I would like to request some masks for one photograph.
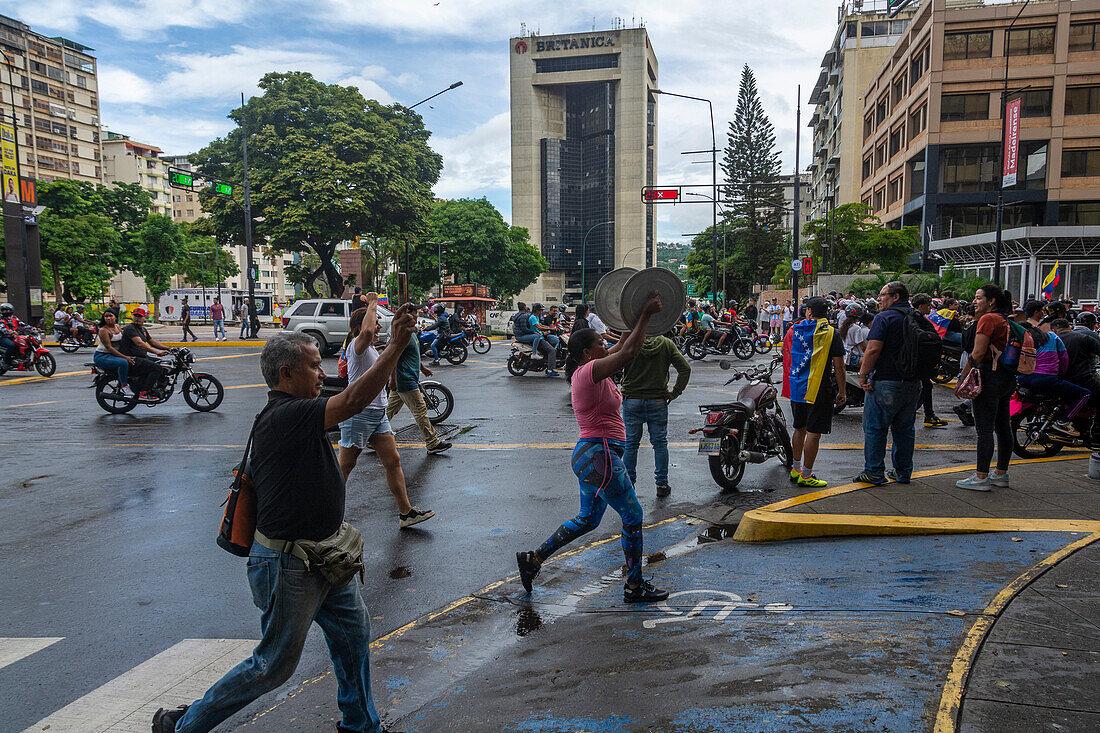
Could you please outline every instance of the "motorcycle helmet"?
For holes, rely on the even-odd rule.
[[[0,304],[0,316],[5,317],[11,317],[14,313],[14,306],[10,303],[4,302],[6,303]]]
[[[1092,312],[1086,311],[1078,314],[1076,320],[1077,324],[1090,329],[1095,329],[1097,322],[1097,316]]]
[[[433,312],[437,315],[440,315],[445,312],[445,308],[442,304],[438,304],[433,308]]]
[[[844,313],[847,318],[860,319],[865,311],[861,305],[857,303],[852,303],[845,308]]]

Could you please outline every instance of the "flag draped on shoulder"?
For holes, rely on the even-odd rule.
[[[792,401],[813,404],[818,395],[822,380],[826,372],[834,330],[826,319],[815,319],[809,318],[793,324],[784,337],[783,354],[784,377],[782,395]]]

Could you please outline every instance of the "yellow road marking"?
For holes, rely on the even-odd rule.
[[[62,373],[56,373],[50,377],[36,376],[31,376],[13,379],[0,382],[0,387],[28,383],[46,381],[63,377],[82,375],[90,375],[91,371],[90,367],[82,370]]]
[[[14,408],[36,406],[42,405],[53,404],[60,402],[57,400],[50,401],[46,401],[42,402],[19,404],[11,405],[4,406],[10,408]]]
[[[261,383],[259,384],[238,385],[225,387],[226,390],[237,389],[253,388],[260,387],[267,387],[266,383]]]
[[[196,361],[202,361],[217,360],[239,358],[251,356],[257,356],[262,352],[247,352],[249,353],[219,356],[196,358]]]

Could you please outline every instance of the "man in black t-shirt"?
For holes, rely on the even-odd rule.
[[[333,398],[318,397],[325,375],[320,354],[313,340],[302,333],[283,331],[267,341],[259,363],[269,391],[269,402],[257,417],[252,438],[250,474],[255,485],[257,504],[257,532],[248,560],[248,578],[255,604],[261,609],[262,638],[250,658],[235,667],[209,689],[200,701],[172,710],[158,710],[153,720],[152,733],[191,733],[210,730],[260,696],[284,683],[295,671],[311,624],[316,621],[323,631],[334,667],[342,720],[336,731],[383,733],[371,694],[369,661],[370,617],[355,579],[338,588],[318,572],[307,569],[295,540],[323,540],[339,530],[345,513],[345,484],[326,430],[363,411],[386,384],[400,356],[401,349],[385,349],[368,371]],[[391,321],[391,340],[406,344],[414,334],[415,319],[406,304],[399,309]]]
[[[118,350],[125,356],[133,357],[134,361],[130,368],[130,375],[137,379],[137,391],[146,391],[155,385],[169,371],[162,365],[147,355],[165,356],[168,352],[167,347],[153,339],[145,327],[148,314],[143,308],[137,308],[132,313],[133,321],[123,328],[121,341]]]
[[[828,355],[817,393],[812,403],[791,401],[794,431],[792,438],[793,457],[794,461],[790,475],[791,481],[802,487],[819,488],[826,486],[827,482],[817,478],[813,472],[821,435],[830,433],[834,406],[846,403],[846,390],[843,341],[839,335],[839,331],[825,321],[824,326],[828,328],[832,337],[828,347]],[[828,303],[821,297],[812,297],[805,306],[811,318],[817,320],[819,330],[828,313]]]
[[[1065,345],[1068,357],[1068,367],[1064,379],[1086,389],[1090,392],[1089,405],[1093,413],[1090,443],[1100,444],[1100,380],[1096,373],[1096,359],[1100,354],[1100,339],[1096,338],[1095,332],[1072,330],[1067,319],[1054,319],[1051,324],[1051,330],[1061,338]]]

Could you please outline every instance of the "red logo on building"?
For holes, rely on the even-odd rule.
[[[520,39],[515,45],[515,52],[518,54],[522,54],[528,52],[528,46],[526,42]]]

